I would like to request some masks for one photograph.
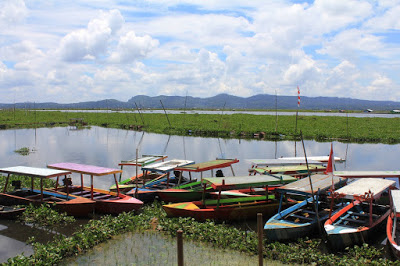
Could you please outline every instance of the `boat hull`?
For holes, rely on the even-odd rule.
[[[166,205],[163,205],[163,208],[167,214],[168,217],[191,217],[197,220],[202,221],[209,219],[210,220],[232,221],[252,219],[256,219],[258,213],[262,213],[264,217],[269,217],[275,213],[279,207],[279,203],[274,200],[260,200],[251,202],[251,197],[246,197],[247,202],[243,202],[225,205],[221,199],[221,206],[212,205],[202,206],[201,201],[179,203]],[[232,199],[231,202],[232,202],[238,199]]]
[[[386,231],[387,237],[387,243],[390,247],[393,253],[398,260],[400,260],[400,247],[396,241],[394,239],[392,234],[393,230],[394,221],[393,214],[394,216],[393,212],[388,216],[387,221]],[[395,230],[398,232],[398,229]]]
[[[361,220],[359,215],[366,215],[362,214],[357,215],[357,209],[363,204],[358,201],[354,201],[338,211],[338,212],[325,222],[324,227],[327,234],[328,243],[332,249],[341,250],[348,246],[361,245],[367,242],[379,228],[382,223],[388,216],[390,212],[389,207],[388,207],[377,215],[377,218],[373,220],[373,224],[369,224],[367,220]],[[355,222],[353,221],[358,221],[356,225],[348,223],[348,221]]]
[[[47,191],[43,191],[45,195],[50,195],[55,198],[51,198],[42,202],[40,199],[40,193],[32,194],[26,194],[30,192],[24,191],[18,192],[12,192],[16,194],[0,193],[0,202],[6,205],[27,205],[32,204],[38,206],[44,203],[54,204],[54,208],[61,212],[65,212],[69,215],[77,217],[87,217],[93,214],[95,207],[95,202],[91,200],[79,197],[75,197],[71,196],[68,197],[64,194]],[[61,201],[57,201],[57,197],[64,199],[69,198],[68,200]]]
[[[14,220],[15,219],[24,212],[26,208],[22,207],[12,206],[0,206],[0,219]]]

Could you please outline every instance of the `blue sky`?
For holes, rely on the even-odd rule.
[[[313,97],[322,96],[346,97],[363,99],[400,101],[400,45],[400,22],[398,18],[400,3],[396,1],[319,0],[315,1],[269,1],[209,0],[175,1],[171,0],[129,1],[97,0],[88,1],[0,0],[0,94],[2,103],[23,102],[44,102],[51,101],[63,103],[93,100],[114,99],[125,101],[136,95],[171,95],[207,97],[222,93],[245,97],[260,94],[296,95],[298,85],[302,95]]]

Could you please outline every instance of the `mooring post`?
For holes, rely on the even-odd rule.
[[[262,213],[258,213],[257,216],[257,223],[258,241],[258,253],[259,265],[262,266],[263,264],[263,222]]]
[[[177,230],[177,252],[178,262],[178,266],[182,266],[184,265],[183,248],[183,239],[182,234],[183,236],[183,231],[181,230]]]

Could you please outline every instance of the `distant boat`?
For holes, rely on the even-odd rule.
[[[370,239],[377,228],[388,216],[390,211],[389,205],[379,201],[382,195],[390,189],[395,187],[396,181],[377,178],[360,178],[335,192],[336,198],[345,198],[352,201],[340,210],[325,222],[324,227],[326,232],[329,245],[334,249],[338,250],[350,246],[363,244]]]
[[[16,167],[1,168],[0,173],[7,173],[6,183],[3,189],[3,193],[0,193],[0,204],[5,205],[11,205],[30,204],[39,205],[45,203],[52,205],[61,212],[65,212],[69,215],[80,217],[86,217],[92,214],[94,211],[95,202],[92,200],[77,196],[60,192],[52,191],[48,189],[44,189],[42,180],[48,178],[66,176],[72,173],[69,171],[63,171],[44,168],[29,167],[23,166],[14,166]],[[29,188],[21,188],[17,187],[14,191],[6,192],[9,181],[10,174],[21,176],[28,176],[32,178],[32,186]],[[39,190],[33,187],[35,177],[41,179],[41,186]]]

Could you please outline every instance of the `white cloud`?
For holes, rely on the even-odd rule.
[[[101,12],[99,18],[94,19],[89,22],[87,28],[74,31],[65,36],[61,41],[59,53],[64,61],[78,61],[86,59],[92,59],[97,58],[102,55],[106,54],[108,45],[111,38],[121,27],[124,21],[124,20],[119,10],[112,10],[108,12]]]
[[[9,27],[16,23],[20,23],[24,20],[28,13],[28,9],[27,9],[24,1],[22,0],[2,0],[0,3],[0,29],[4,27]]]
[[[136,60],[146,58],[147,54],[159,45],[159,41],[152,39],[148,34],[142,37],[136,36],[134,32],[131,31],[126,34],[120,38],[117,49],[110,57],[110,62],[117,63],[130,63]]]

